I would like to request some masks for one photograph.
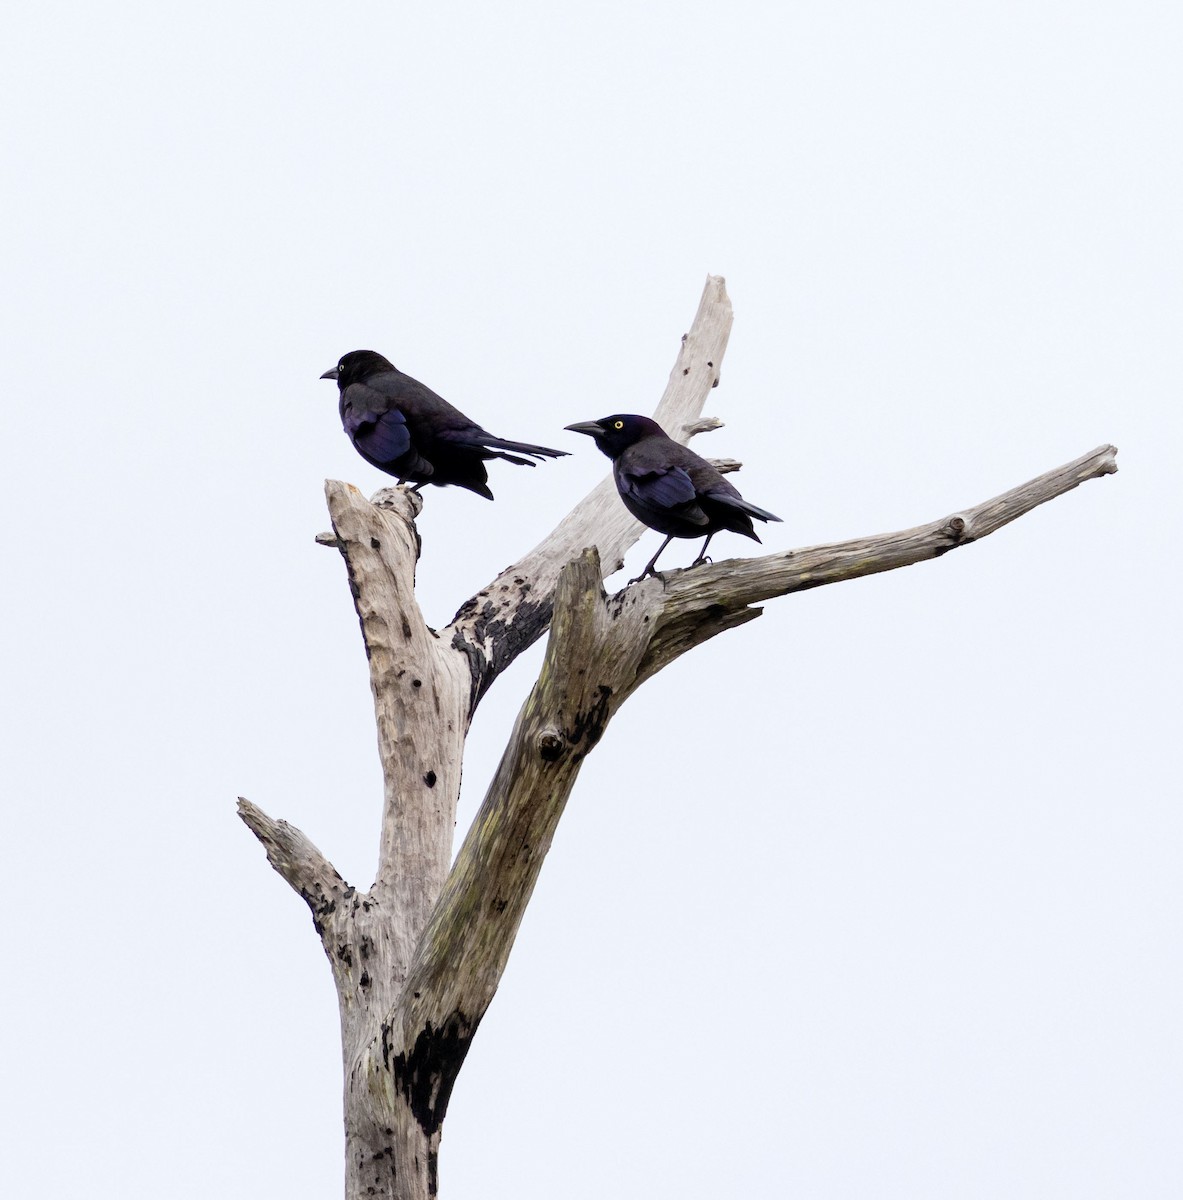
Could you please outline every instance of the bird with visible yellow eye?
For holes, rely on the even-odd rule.
[[[668,536],[635,582],[655,573],[655,563],[673,537],[690,538],[706,536],[701,550],[691,567],[707,561],[706,550],[715,533],[726,529],[760,541],[751,520],[780,522],[781,518],[745,500],[737,489],[705,459],[670,438],[652,418],[634,414],[614,414],[597,420],[568,425],[567,430],[591,436],[600,450],[612,460],[614,478],[622,500],[629,512],[649,527]]]

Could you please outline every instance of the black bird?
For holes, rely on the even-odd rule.
[[[641,415],[615,414],[598,420],[570,425],[565,429],[591,436],[599,449],[613,461],[613,476],[624,505],[639,521],[668,536],[635,582],[655,573],[655,562],[674,537],[691,538],[706,535],[702,549],[692,566],[704,563],[711,538],[720,530],[730,530],[759,541],[751,519],[780,522],[781,518],[744,500],[739,491],[706,460],[669,437],[654,420]]]
[[[320,378],[336,380],[340,389],[339,410],[344,429],[363,459],[402,482],[411,481],[416,491],[427,483],[460,486],[492,500],[493,495],[487,484],[486,460],[497,458],[519,465],[536,466],[526,455],[541,459],[563,456],[569,452],[494,437],[420,382],[396,369],[385,357],[373,351],[359,350],[347,353]]]

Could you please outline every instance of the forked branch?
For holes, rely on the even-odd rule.
[[[465,603],[441,635],[468,656],[474,679],[474,708],[497,675],[545,632],[550,619],[559,571],[586,547],[596,546],[605,576],[621,568],[626,553],[646,530],[622,506],[610,475],[587,495],[540,544]],[[732,308],[722,276],[708,276],[690,332],[685,335],[665,390],[653,416],[674,439],[686,443],[694,434],[720,427],[715,418],[700,419],[707,396],[717,386],[733,320]],[[727,463],[721,469],[734,469],[735,464]]]

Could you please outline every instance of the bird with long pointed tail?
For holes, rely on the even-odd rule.
[[[420,382],[398,370],[383,356],[367,349],[349,352],[320,377],[336,381],[339,388],[339,411],[344,429],[363,459],[418,491],[424,484],[457,485],[492,500],[485,462],[499,458],[517,465],[536,466],[533,460],[565,456],[568,452],[500,438],[489,433]]]
[[[760,541],[751,520],[780,522],[782,518],[745,500],[736,487],[705,459],[669,437],[655,420],[636,414],[615,414],[597,420],[565,426],[567,430],[591,436],[600,450],[612,460],[614,478],[621,498],[630,514],[667,537],[635,582],[657,573],[654,565],[673,537],[686,538],[706,537],[701,550],[691,567],[707,561],[706,550],[717,531],[729,530]]]

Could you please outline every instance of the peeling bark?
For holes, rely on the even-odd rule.
[[[345,1064],[346,1200],[376,1195],[411,1200],[437,1196],[439,1140],[453,1085],[508,960],[514,939],[579,769],[616,712],[643,682],[692,647],[760,615],[760,601],[933,558],[988,535],[1024,513],[1087,480],[1116,471],[1114,447],[1106,446],[1002,495],[947,518],[902,532],[665,573],[607,597],[601,584],[644,530],[620,504],[610,476],[570,512],[543,542],[461,606],[450,625],[437,633],[426,626],[414,595],[419,494],[388,488],[371,502],[349,485],[329,480],[325,491],[334,530],[317,538],[343,555],[369,663],[385,789],[378,876],[367,893],[350,886],[303,833],[240,798],[239,811],[277,871],[307,903],[337,984]],[[520,713],[480,810],[449,870],[464,741],[473,712],[495,678],[550,627],[543,669]],[[680,441],[719,425],[700,411],[718,376],[730,329],[731,310],[722,279],[711,276],[655,417]]]

